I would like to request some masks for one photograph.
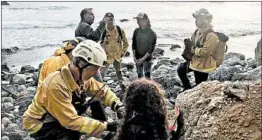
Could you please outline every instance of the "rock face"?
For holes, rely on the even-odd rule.
[[[27,66],[22,66],[21,69],[20,73],[22,74],[27,73],[33,73],[35,70],[35,68],[29,65],[25,65]]]
[[[261,58],[262,60],[261,56],[261,52],[262,54],[261,49],[262,49],[261,42],[261,38],[260,41],[258,43],[256,48],[255,49],[255,59],[257,63],[257,66],[260,66],[261,64]]]
[[[245,82],[225,82],[221,83],[217,81],[211,81],[202,83],[193,89],[184,92],[178,95],[176,102],[179,104],[180,108],[183,112],[184,125],[182,134],[181,139],[207,139],[211,140],[220,139],[246,139],[259,140],[261,137],[261,95],[261,81]]]
[[[26,83],[26,79],[25,75],[21,74],[17,74],[13,77],[12,82],[13,84],[17,84],[22,85]]]

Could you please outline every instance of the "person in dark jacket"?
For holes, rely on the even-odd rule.
[[[96,30],[93,30],[91,26],[93,24],[95,16],[94,17],[93,9],[91,8],[86,8],[82,10],[80,14],[81,20],[79,24],[75,31],[75,37],[86,37],[84,38],[89,39],[98,42],[100,38],[101,35],[105,29],[105,21],[109,18],[105,17],[104,17],[102,21],[100,23]]]
[[[139,13],[136,17],[133,17],[136,19],[139,26],[139,28],[136,28],[133,34],[132,45],[132,46],[134,61],[136,63],[138,78],[140,78],[144,76],[149,79],[151,78],[151,68],[153,63],[152,60],[152,55],[154,51],[156,43],[157,38],[156,34],[151,28],[150,20],[149,19],[147,14],[143,13]]]

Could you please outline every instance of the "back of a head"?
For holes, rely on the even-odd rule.
[[[81,20],[82,19],[84,19],[84,15],[88,13],[88,11],[93,10],[92,8],[84,8],[80,13]]]
[[[128,88],[126,92],[126,96],[124,100],[126,109],[126,114],[124,124],[120,132],[119,137],[120,140],[133,140],[137,139],[150,140],[157,140],[159,139],[164,140],[168,138],[166,131],[167,126],[166,121],[166,107],[161,91],[162,91],[159,85],[153,81],[144,79],[140,79],[133,82]]]

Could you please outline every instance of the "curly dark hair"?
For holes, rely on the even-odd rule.
[[[118,139],[121,140],[168,140],[167,125],[167,115],[166,106],[165,102],[163,98],[163,93],[160,85],[153,81],[142,78],[144,79],[139,79],[133,82],[128,88],[126,92],[126,96],[124,100],[126,110],[126,114],[124,118],[124,123],[122,127],[119,132]]]

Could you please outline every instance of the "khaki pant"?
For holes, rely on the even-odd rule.
[[[113,64],[114,70],[115,68],[116,73],[119,83],[119,84],[123,84],[123,79],[122,74],[120,68],[120,62],[119,62],[116,60],[114,60]],[[108,69],[110,65],[111,64],[107,64],[102,70],[101,68],[101,72],[103,79],[105,75],[105,74]]]

